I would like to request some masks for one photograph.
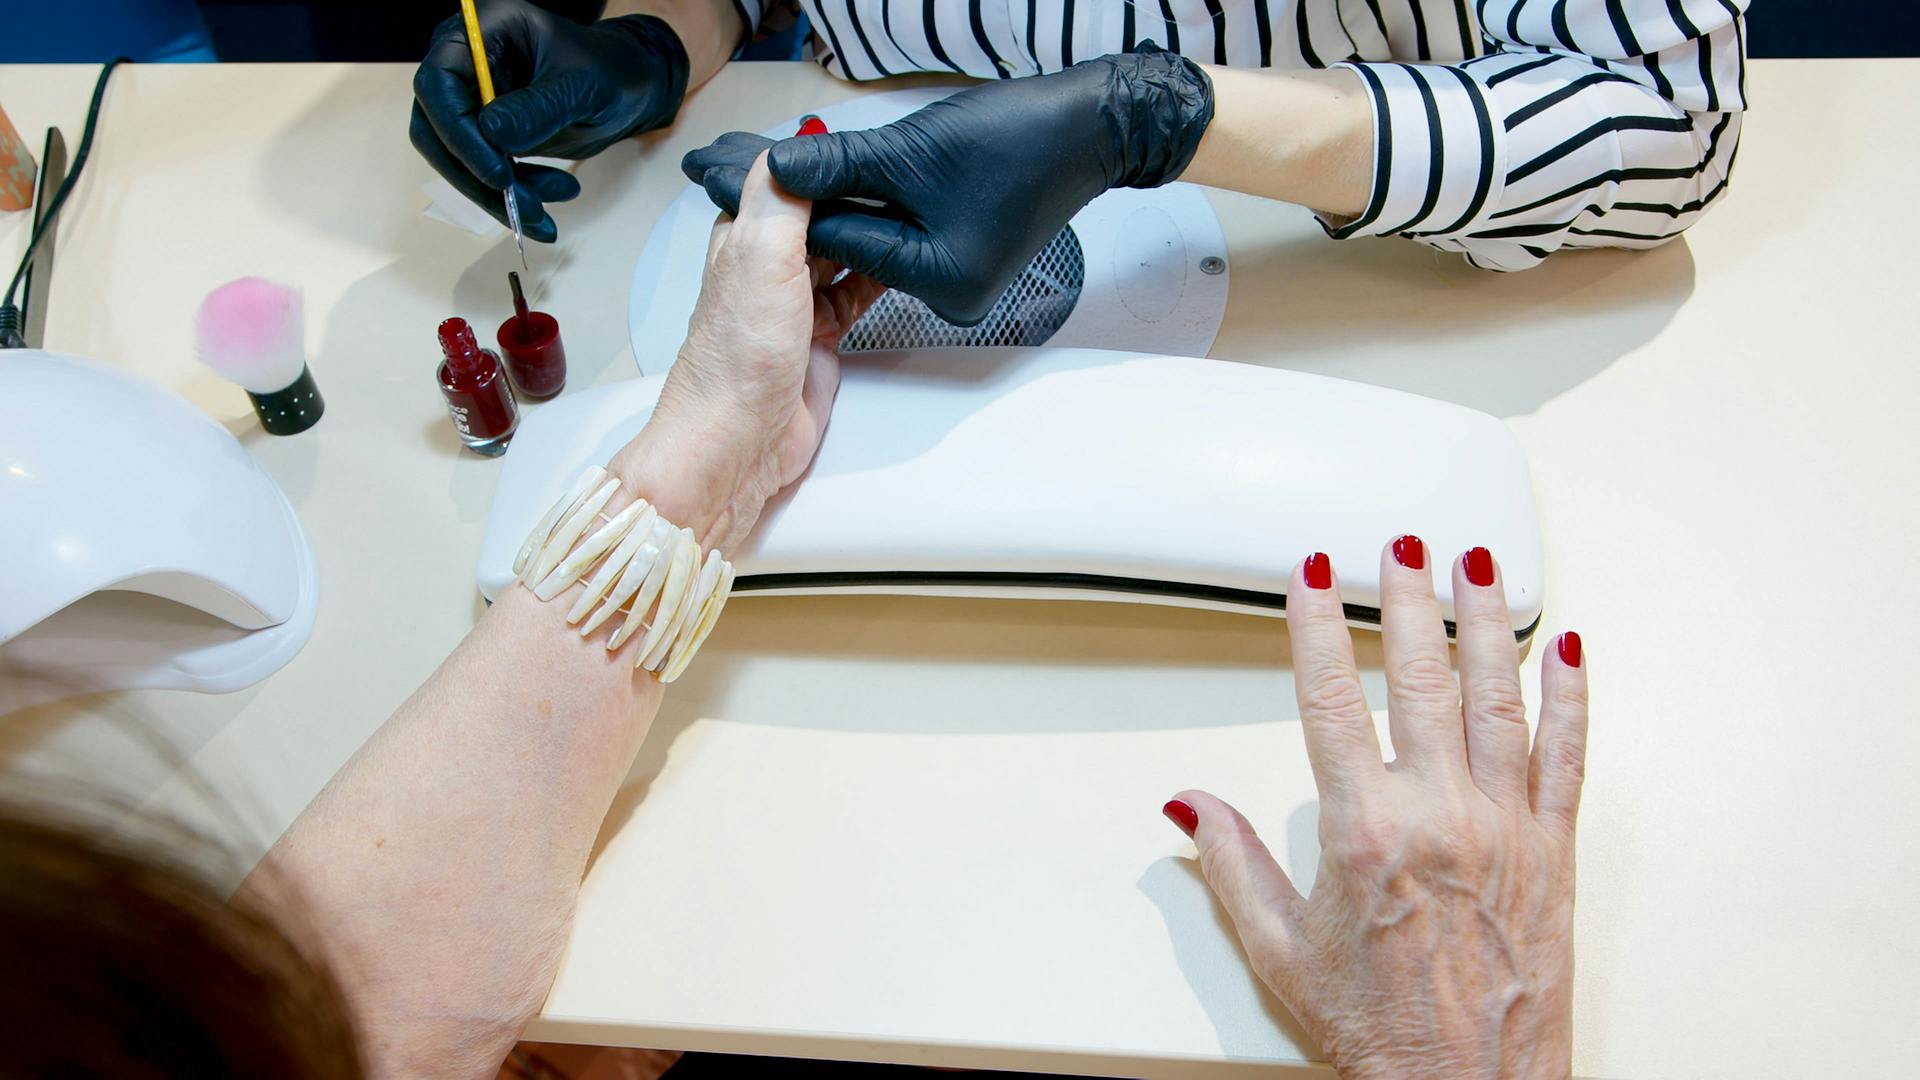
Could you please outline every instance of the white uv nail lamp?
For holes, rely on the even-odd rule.
[[[1449,565],[1463,550],[1484,544],[1500,559],[1509,614],[1522,641],[1538,626],[1545,573],[1528,472],[1519,444],[1500,420],[1466,408],[1365,384],[1226,361],[1048,346],[931,349],[846,355],[832,419],[810,472],[772,503],[736,560],[736,596],[865,593],[1127,601],[1282,615],[1293,565],[1314,550],[1331,555],[1352,625],[1379,625],[1381,548],[1394,536],[1410,532],[1426,539],[1443,610],[1453,618]],[[482,545],[478,584],[491,599],[513,584],[511,564],[529,529],[587,465],[604,463],[646,423],[666,376],[658,375],[562,397],[525,416],[507,457]]]
[[[978,326],[959,328],[940,319],[916,299],[899,292],[887,292],[847,334],[843,353],[942,347],[1051,345],[1204,356],[1210,349],[1224,316],[1228,287],[1227,244],[1203,189],[1177,182],[1155,189],[1116,189],[1096,197],[1038,254]],[[716,210],[702,188],[690,184],[655,224],[637,261],[630,299],[630,330],[636,362],[644,374],[663,372],[672,364],[694,308]],[[855,130],[884,125],[954,92],[956,88],[923,88],[866,95],[817,112],[831,131]],[[796,117],[761,133],[774,139],[795,134],[801,118]]]
[[[148,688],[227,692],[253,684],[285,665],[307,642],[318,606],[316,562],[307,535],[285,495],[232,435],[178,395],[148,380],[96,362],[24,349],[0,357],[0,567],[0,713],[86,692]]]

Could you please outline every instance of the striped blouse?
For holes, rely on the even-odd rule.
[[[1348,67],[1360,75],[1375,111],[1374,181],[1368,205],[1357,219],[1321,222],[1334,238],[1393,234],[1466,255],[1477,267],[1524,270],[1560,248],[1656,246],[1685,230],[1724,190],[1736,154],[1745,102],[1743,0],[799,0],[812,23],[814,55],[835,75],[860,81],[913,71],[950,71],[987,79],[1042,74],[1149,40],[1203,63],[1269,67]],[[764,11],[792,0],[733,0],[756,30]]]

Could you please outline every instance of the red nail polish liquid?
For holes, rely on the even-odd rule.
[[[1197,813],[1191,805],[1181,800],[1175,799],[1164,803],[1163,814],[1191,838],[1197,829],[1198,823]]]
[[[1392,540],[1391,550],[1395,561],[1404,567],[1414,570],[1424,570],[1426,563],[1425,545],[1422,539],[1407,533]]]
[[[1495,575],[1494,562],[1490,552],[1484,547],[1475,547],[1468,550],[1463,557],[1465,576],[1471,585],[1482,587],[1487,587],[1493,584]]]
[[[503,454],[517,426],[518,410],[504,366],[494,351],[480,349],[466,320],[454,316],[440,323],[438,334],[445,359],[438,369],[438,383],[447,402],[454,425],[467,448],[486,457]]]
[[[1562,663],[1571,668],[1577,668],[1581,666],[1582,654],[1582,643],[1579,634],[1574,631],[1566,631],[1560,637],[1558,643],[1558,653]]]
[[[1316,552],[1308,557],[1303,564],[1303,578],[1308,587],[1317,590],[1324,590],[1330,588],[1332,583],[1330,558],[1325,554]]]

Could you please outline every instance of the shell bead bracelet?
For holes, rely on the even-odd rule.
[[[624,610],[625,616],[609,636],[606,648],[615,652],[638,633],[634,667],[650,671],[663,683],[675,682],[710,634],[727,599],[734,577],[734,567],[716,551],[704,552],[690,530],[676,526],[642,497],[610,517],[603,512],[622,484],[602,467],[589,467],[530,532],[512,567],[519,582],[545,603],[584,579],[585,587],[565,617],[585,638]]]

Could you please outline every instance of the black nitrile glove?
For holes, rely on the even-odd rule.
[[[979,323],[1011,282],[1084,205],[1110,187],[1154,187],[1176,179],[1190,161],[1213,114],[1213,86],[1197,64],[1148,44],[1142,52],[1088,60],[1057,74],[1008,80],[971,87],[881,128],[789,138],[776,142],[745,133],[731,133],[683,158],[682,170],[722,208],[732,213],[752,159],[768,147],[771,174],[788,193],[814,200],[870,199],[880,206],[835,201],[816,206],[809,230],[809,251],[918,297],[945,320],[963,326]]]
[[[510,180],[508,154],[585,159],[633,133],[665,126],[673,120],[687,87],[690,60],[677,36],[662,19],[637,14],[584,25],[521,0],[483,0],[477,8],[497,100],[483,109],[463,21],[457,14],[437,27],[415,79],[410,138],[423,157],[463,194],[505,224],[502,191]],[[571,200],[580,193],[579,181],[563,170],[522,164],[511,172],[525,237],[551,243],[558,233],[542,202]]]

